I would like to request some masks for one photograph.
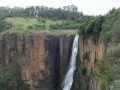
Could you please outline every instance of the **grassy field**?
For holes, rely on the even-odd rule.
[[[19,17],[15,17],[13,18],[8,18],[4,19],[8,22],[11,22],[13,25],[14,26],[10,29],[4,32],[3,33],[3,34],[7,32],[12,32],[21,33],[25,32],[23,33],[38,33],[47,34],[54,35],[69,34],[76,34],[77,33],[77,29],[75,30],[50,30],[49,27],[50,24],[55,24],[59,23],[57,24],[62,23],[62,20],[55,21],[47,19],[45,19],[45,23],[39,22],[38,23],[37,18],[27,18]],[[38,29],[32,28],[34,29],[28,29],[26,28],[30,25],[33,26],[34,24],[45,25],[46,25],[46,29],[44,30]],[[17,27],[20,25],[21,25],[21,28]]]
[[[27,18],[19,17],[15,17],[13,18],[7,18],[6,20],[7,22],[11,22],[16,29],[27,30],[27,28],[30,24],[32,26],[36,24],[41,25],[46,25],[46,29],[49,30],[49,26],[50,24],[54,24],[59,23],[57,24],[62,23],[62,20],[54,21],[48,19],[44,19],[45,21],[45,23],[39,22],[38,23],[37,18]],[[21,28],[17,27],[20,25],[21,25]]]

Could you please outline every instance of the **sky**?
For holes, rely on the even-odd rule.
[[[103,15],[106,14],[109,10],[113,8],[113,7],[116,8],[120,7],[120,0],[1,0],[0,2],[0,6],[8,6],[12,7],[17,6],[21,7],[32,6],[32,5],[35,6],[39,5],[39,6],[43,5],[49,7],[54,7],[56,8],[69,5],[73,5],[72,4],[78,7],[78,10],[81,11],[86,15],[101,15],[99,14]]]

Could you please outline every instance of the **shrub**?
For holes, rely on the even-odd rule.
[[[46,64],[49,64],[50,61],[46,58],[44,60],[43,58],[43,62]]]
[[[107,90],[104,88],[109,88],[109,86],[114,85],[114,81],[120,80],[119,79],[120,69],[119,65],[120,67],[120,53],[119,55],[120,51],[120,46],[116,46],[114,47],[107,52],[104,56],[104,58],[99,59],[96,64],[98,67],[98,73],[101,78],[102,78],[103,82],[101,84],[102,89],[100,90]]]
[[[4,20],[5,18],[5,16],[0,16],[0,20]]]
[[[40,72],[44,78],[46,75],[44,70],[40,70]]]
[[[26,28],[30,29],[33,29],[33,26],[30,25]]]
[[[85,52],[82,57],[85,61],[85,59],[88,60],[89,60],[89,52]]]
[[[81,74],[85,75],[87,71],[87,68],[83,66],[84,67],[82,67],[78,69],[78,73]]]
[[[7,30],[11,28],[11,26],[10,25],[6,25],[5,28],[5,30]]]
[[[55,17],[51,20],[55,21],[58,21],[58,18]]]
[[[21,24],[19,25],[15,25],[19,28],[16,29],[21,29],[23,27],[21,26],[25,26]]]
[[[42,23],[46,23],[45,19],[42,19]]]
[[[41,25],[42,30],[46,29],[46,25]]]
[[[85,21],[84,23],[80,25],[78,33],[79,35],[84,37],[85,36],[90,34],[94,34],[99,35],[99,33],[100,33],[102,29],[102,25],[105,21],[105,20],[104,16],[99,16],[94,19],[89,21]]]
[[[39,18],[36,20],[40,23],[46,23],[45,19],[43,18]]]
[[[106,84],[103,80],[100,84],[100,86],[101,90],[106,90]]]
[[[48,26],[52,29],[59,29],[59,25],[57,24],[52,24],[54,25],[50,25]]]
[[[0,21],[0,32],[2,32],[6,30],[11,28],[12,27],[12,23],[1,20]]]
[[[9,68],[4,64],[2,63],[4,62],[0,63],[0,72],[1,70],[0,75],[0,90],[14,90],[15,87],[19,87],[20,84],[22,86],[19,88],[22,88],[22,90],[30,90],[30,85],[25,83],[25,82],[21,80],[21,79],[17,73],[13,72],[13,70]]]

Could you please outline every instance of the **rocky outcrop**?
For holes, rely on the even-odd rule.
[[[99,42],[94,40],[94,36],[92,35],[90,35],[90,36],[84,39],[82,38],[79,39],[79,54],[81,62],[84,64],[84,68],[85,66],[87,70],[86,74],[89,78],[88,82],[89,86],[89,90],[100,90],[100,78],[96,76],[92,75],[93,71],[93,70],[97,69],[96,63],[97,61],[98,60],[102,57],[106,49],[104,44],[102,43],[97,43]],[[84,83],[84,79],[83,82],[81,78],[81,80],[83,84]],[[87,56],[86,57],[86,58],[83,57]]]
[[[14,70],[14,72],[18,73],[18,74],[21,78],[23,80],[30,85],[31,90],[60,90],[61,86],[61,82],[63,79],[65,74],[68,67],[70,55],[72,44],[74,37],[74,35],[59,35],[59,36],[40,34],[22,34],[12,33],[8,33],[4,35],[0,42],[0,60],[5,62],[7,66],[8,67]],[[17,90],[23,90],[19,87],[19,89],[17,87]]]

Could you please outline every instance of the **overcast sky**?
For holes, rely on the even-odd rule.
[[[38,5],[42,5],[50,7],[56,7],[56,8],[69,5],[73,5],[72,4],[78,7],[78,10],[83,12],[84,14],[93,15],[97,15],[102,14],[102,15],[107,13],[108,11],[114,7],[116,7],[116,8],[120,7],[120,0],[0,0],[0,6],[7,6],[7,5],[11,7],[17,6],[24,7],[34,5],[34,6]]]

